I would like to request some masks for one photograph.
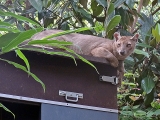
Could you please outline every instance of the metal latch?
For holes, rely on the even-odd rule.
[[[65,91],[59,90],[59,95],[61,96],[65,96],[65,100],[71,102],[78,102],[79,97],[80,98],[83,99],[83,94],[82,93],[78,93]]]
[[[118,78],[115,76],[109,77],[111,76],[100,76],[100,81],[110,82],[115,85],[119,84],[118,83]]]

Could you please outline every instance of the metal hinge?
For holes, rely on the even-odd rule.
[[[65,100],[71,102],[78,102],[79,97],[80,98],[83,99],[83,94],[82,93],[78,93],[65,91],[59,90],[59,95],[61,96],[65,96]]]
[[[100,76],[100,81],[110,82],[115,85],[119,84],[118,83],[118,78],[115,76],[109,77],[111,76],[102,76],[104,75]]]

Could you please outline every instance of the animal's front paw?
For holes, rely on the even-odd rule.
[[[117,59],[113,60],[109,63],[114,67],[118,67],[119,63]]]

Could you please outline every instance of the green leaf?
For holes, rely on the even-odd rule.
[[[92,0],[91,3],[91,8],[93,12],[93,15],[96,16],[100,15],[102,13],[103,9],[104,8],[100,5],[98,5],[98,3],[94,0]]]
[[[13,25],[7,22],[4,22],[0,21],[0,26],[7,26],[12,27]]]
[[[3,53],[8,52],[18,46],[19,44],[28,39],[32,37],[31,36],[35,35],[34,34],[43,30],[43,28],[36,28],[38,29],[33,29],[23,32],[22,32],[14,39],[6,46],[3,48],[2,47],[2,52],[5,52]]]
[[[107,26],[106,32],[108,33],[108,32],[118,25],[121,19],[121,16],[119,15],[117,15],[113,17],[109,22]]]
[[[34,79],[42,85],[44,91],[45,93],[45,85],[37,76],[32,73],[28,71],[27,70],[25,66],[24,68],[24,66],[19,64],[12,61],[11,61],[4,59],[0,58],[0,60],[7,62],[9,64],[13,65],[15,67],[24,71],[34,78]]]
[[[13,113],[1,103],[0,102],[0,107],[1,107],[6,111],[12,114],[15,120],[15,116],[14,113]]]
[[[126,0],[117,0],[114,4],[115,8],[119,7],[122,3],[123,4]]]
[[[155,48],[153,51],[152,49],[152,54],[153,52],[152,57],[152,62],[156,63],[160,63],[160,54]],[[156,67],[157,67],[157,66],[156,65]]]
[[[160,114],[160,109],[159,109],[155,111],[154,114],[154,115],[159,116]]]
[[[20,31],[18,29],[8,28],[4,27],[6,28],[3,27],[3,29],[1,26],[0,31],[6,31],[15,32],[15,33]]]
[[[25,62],[26,66],[27,66],[28,72],[30,72],[30,66],[28,60],[22,52],[18,49],[16,50],[15,50],[17,55]]]
[[[136,110],[138,111],[134,112],[134,116],[137,118],[144,118],[146,116],[146,112],[141,110]]]
[[[151,118],[154,114],[154,112],[153,111],[149,111],[148,110],[147,115],[146,117]]]
[[[145,96],[144,101],[145,106],[150,106],[151,103],[154,99],[154,91],[155,93],[154,88],[150,93],[145,95],[144,98]]]
[[[150,93],[155,86],[155,84],[153,80],[153,77],[149,76],[145,77],[141,82],[141,86],[145,93],[146,92],[148,95]]]
[[[70,30],[70,28],[67,22],[63,22],[61,25],[61,30]]]
[[[131,108],[134,110],[135,110],[139,109],[140,105],[136,105]],[[139,95],[138,94],[138,96],[139,96]]]
[[[11,12],[3,12],[1,9],[0,11],[0,15],[3,16],[7,16],[16,18],[18,20],[25,21],[30,23],[34,25],[41,26],[39,24],[26,17],[25,17],[18,15],[15,14]]]
[[[83,17],[84,18],[91,24],[93,25],[94,23],[93,24],[93,19],[91,15],[91,14],[88,13],[88,12],[81,8],[79,8],[79,11],[80,13]]]
[[[106,0],[96,0],[97,3],[105,8],[106,6],[107,8],[107,4]]]
[[[45,44],[49,44],[52,45],[52,44],[65,45],[73,45],[71,44],[73,43],[64,41],[54,40],[48,40],[44,39],[42,40],[35,40],[28,42],[28,45],[43,44],[41,45]]]
[[[145,48],[150,48],[153,47],[144,43],[139,43],[135,46],[147,47]]]
[[[30,4],[39,12],[43,11],[42,10],[43,5],[42,7],[42,1],[40,0],[29,0]]]
[[[112,2],[109,7],[107,12],[109,13],[107,13],[108,15],[113,12],[115,8],[114,9],[114,4]]]
[[[96,16],[100,15],[102,13],[103,9],[103,7],[99,5],[92,9],[93,11],[93,15]]]
[[[6,33],[6,34],[1,36],[0,39],[0,49],[3,47],[7,46],[11,41],[17,37],[20,33]]]
[[[126,111],[131,111],[131,107],[129,106],[125,106],[121,108],[123,109],[121,110]]]
[[[157,35],[158,30],[157,32],[153,27],[152,29],[152,33],[153,37],[156,37]]]
[[[133,112],[131,111],[121,111],[121,114],[127,116],[133,116]]]
[[[134,52],[134,53],[143,55],[149,58],[149,54],[148,53],[144,51],[139,49],[135,49]]]
[[[160,43],[160,24],[157,24],[155,28],[155,32],[154,30],[155,34],[155,36],[157,44],[159,41]],[[153,32],[153,31],[152,30],[152,32]]]
[[[157,42],[156,44],[156,39],[154,38],[150,41],[150,45],[155,48],[156,48]]]

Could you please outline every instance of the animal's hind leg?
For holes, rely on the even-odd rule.
[[[93,49],[91,52],[92,55],[96,57],[102,57],[107,59],[113,67],[118,67],[119,62],[118,61],[118,60],[111,52],[106,49],[102,47],[98,47],[98,48]]]

